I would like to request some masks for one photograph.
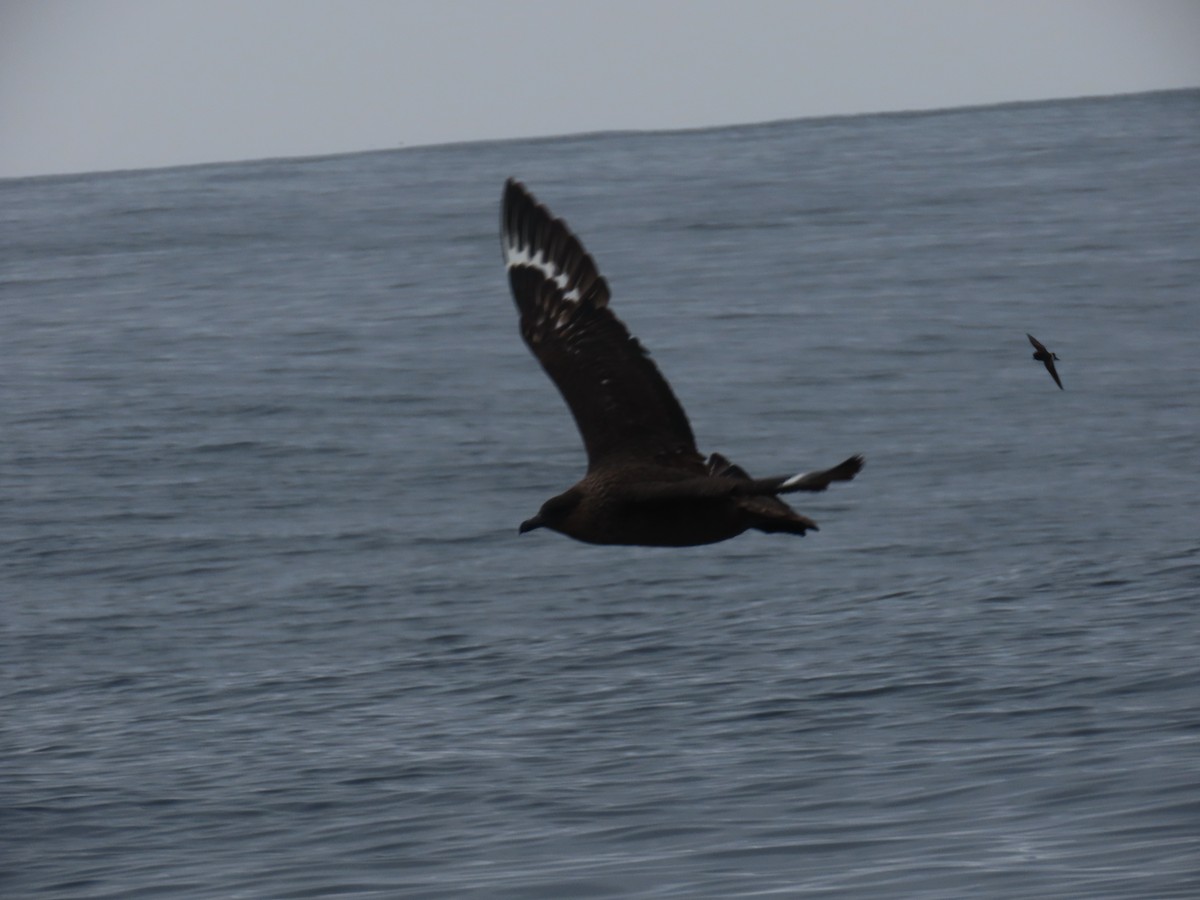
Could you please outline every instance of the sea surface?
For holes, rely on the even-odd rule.
[[[684,132],[604,134],[0,182],[0,895],[6,898],[515,898],[636,897],[1197,898],[1200,887],[1200,91],[794,122]],[[583,473],[583,450],[566,406],[522,343],[500,256],[497,207],[507,176],[517,176],[580,236],[613,287],[613,309],[652,353],[689,414],[700,446],[763,476],[828,466],[861,451],[868,464],[856,480],[794,502],[822,528],[804,538],[756,534],[685,550],[590,546],[516,526]],[[1063,391],[1031,356],[1027,331],[1059,354]]]

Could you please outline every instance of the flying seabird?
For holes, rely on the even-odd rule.
[[[1031,355],[1033,359],[1044,363],[1047,370],[1057,385],[1063,390],[1063,386],[1055,367],[1054,361],[1059,360],[1056,354],[1048,351],[1046,347],[1030,334],[1027,333],[1027,337],[1034,348],[1036,352]]]
[[[849,481],[863,468],[863,456],[853,456],[831,469],[756,480],[718,453],[705,458],[698,452],[688,419],[669,386],[640,344],[608,308],[610,293],[592,258],[564,223],[538,202],[519,181],[509,178],[502,201],[501,239],[510,285],[519,313],[522,338],[563,396],[580,431],[588,458],[587,473],[575,486],[545,502],[537,514],[520,525],[520,534],[542,526],[588,543],[660,546],[693,546],[727,540],[749,529],[803,535],[807,529],[818,530],[815,521],[797,513],[775,495],[797,491],[823,491],[833,481]]]

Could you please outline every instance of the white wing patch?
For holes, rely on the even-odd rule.
[[[574,304],[582,298],[577,286],[567,290],[571,280],[567,273],[558,267],[540,247],[536,253],[531,254],[528,249],[520,246],[514,240],[514,235],[506,232],[504,246],[506,264],[509,269],[521,266],[537,269],[548,280],[556,284],[562,293],[563,299]]]
[[[811,476],[820,473],[805,472],[792,476],[782,483],[781,488],[789,488],[802,483]]]

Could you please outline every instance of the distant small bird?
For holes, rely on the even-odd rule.
[[[850,481],[864,465],[862,456],[853,456],[831,469],[757,480],[720,455],[700,456],[687,418],[669,386],[638,341],[609,309],[609,287],[578,239],[516,180],[507,180],[502,203],[501,238],[511,291],[520,313],[520,330],[525,342],[563,396],[580,431],[588,458],[587,473],[575,486],[545,502],[537,514],[520,525],[520,534],[542,526],[588,543],[659,546],[692,546],[727,540],[749,529],[803,535],[807,529],[818,530],[815,522],[793,510],[775,495],[796,491],[824,491],[832,481]]]
[[[1032,354],[1032,359],[1042,362],[1057,385],[1063,390],[1063,386],[1055,367],[1054,361],[1061,361],[1057,355],[1047,350],[1047,348],[1031,335],[1027,333],[1027,337],[1034,348],[1036,352]]]

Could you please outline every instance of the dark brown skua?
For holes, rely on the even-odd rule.
[[[520,525],[521,534],[542,526],[588,543],[663,546],[692,546],[727,540],[749,529],[802,535],[817,523],[793,510],[775,495],[797,491],[824,491],[832,481],[849,481],[863,468],[863,458],[856,455],[827,470],[757,480],[717,453],[705,459],[697,450],[688,419],[664,378],[636,339],[608,308],[609,288],[594,262],[564,223],[536,201],[519,181],[507,180],[502,203],[502,246],[524,340],[563,396],[581,433],[589,461],[586,475],[570,489],[546,501],[537,514]]]
[[[1055,367],[1054,362],[1059,359],[1056,354],[1048,351],[1046,347],[1030,334],[1027,333],[1027,337],[1034,348],[1036,352],[1031,355],[1033,359],[1044,363],[1047,370],[1057,385],[1063,390],[1063,386]]]

